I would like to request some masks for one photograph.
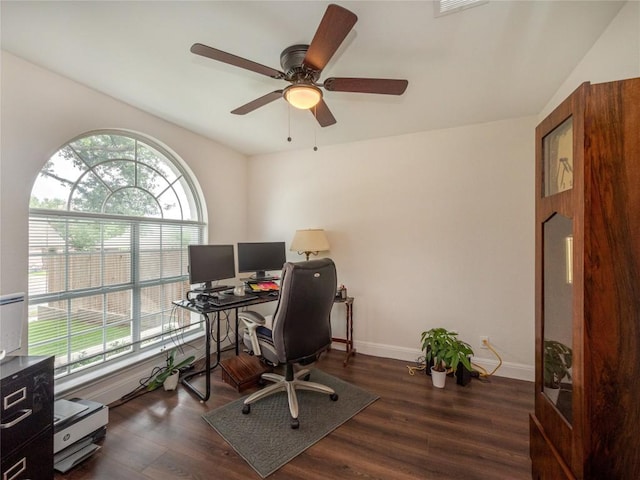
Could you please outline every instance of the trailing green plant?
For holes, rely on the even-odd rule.
[[[421,333],[422,348],[425,352],[426,365],[430,365],[433,359],[433,369],[437,371],[444,371],[449,367],[455,372],[461,362],[469,371],[473,370],[470,361],[469,356],[473,355],[473,350],[469,344],[457,338],[457,332],[452,331],[439,327]]]
[[[177,372],[182,368],[191,364],[195,360],[195,356],[190,356],[187,358],[176,364],[175,359],[177,349],[173,348],[166,357],[166,365],[152,377],[147,386],[147,390],[151,391],[156,389],[163,385],[164,382],[168,377]]]
[[[571,375],[570,370],[572,366],[572,349],[560,342],[553,340],[544,340],[544,386],[551,388],[560,388],[561,381],[565,378],[571,379]]]

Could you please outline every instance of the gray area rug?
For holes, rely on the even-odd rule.
[[[296,430],[290,428],[290,417],[286,393],[282,392],[261,400],[252,405],[250,414],[246,415],[242,414],[242,405],[245,397],[206,413],[203,417],[263,479],[291,460],[379,398],[371,393],[319,370],[311,370],[310,380],[330,386],[339,396],[338,401],[331,401],[328,395],[306,391],[297,391],[298,398],[300,427]]]

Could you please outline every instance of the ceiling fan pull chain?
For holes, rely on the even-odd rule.
[[[317,143],[317,125],[315,125],[314,128],[314,145],[313,150],[316,151],[318,150]],[[314,105],[314,115],[317,119],[317,105]]]
[[[288,134],[287,141],[290,142],[292,141],[291,134],[291,107],[288,103]]]

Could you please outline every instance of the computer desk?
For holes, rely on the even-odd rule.
[[[220,312],[235,310],[235,332],[236,336],[235,347],[235,354],[239,355],[239,346],[238,331],[239,327],[238,314],[239,309],[259,304],[277,301],[279,297],[277,295],[261,294],[259,295],[248,295],[247,300],[237,303],[218,306],[212,306],[206,309],[199,308],[193,303],[187,300],[178,300],[171,302],[177,306],[202,315],[205,320],[205,365],[204,369],[184,375],[181,380],[182,384],[199,398],[201,402],[206,402],[210,397],[211,390],[210,379],[211,371],[220,365],[221,354],[220,321]],[[346,344],[346,355],[343,365],[346,367],[350,357],[356,353],[353,343],[353,307],[354,297],[336,298],[333,303],[344,303],[346,308],[346,338],[332,337],[332,341]],[[212,313],[216,324],[216,361],[214,365],[211,364],[211,317]],[[190,382],[192,378],[201,374],[206,374],[205,385],[205,392],[203,393]]]
[[[247,300],[237,303],[218,306],[212,306],[205,309],[200,308],[188,300],[178,300],[171,302],[176,306],[184,308],[192,312],[197,313],[203,316],[205,320],[205,366],[203,370],[186,374],[181,380],[181,383],[198,397],[202,402],[206,402],[210,397],[211,389],[210,380],[211,370],[216,368],[220,364],[221,354],[220,321],[220,312],[232,310],[235,310],[236,334],[235,350],[236,355],[239,355],[238,329],[238,309],[250,306],[279,300],[277,296],[265,294],[260,295],[247,295]],[[212,313],[216,324],[216,361],[214,365],[211,364],[211,329]],[[206,375],[205,384],[205,392],[203,393],[194,386],[189,379],[204,373]]]

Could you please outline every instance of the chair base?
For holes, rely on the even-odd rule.
[[[250,405],[273,394],[284,391],[287,393],[290,414],[292,419],[291,423],[291,427],[295,429],[299,427],[298,414],[299,411],[296,390],[305,390],[328,394],[331,400],[338,401],[338,396],[333,389],[325,385],[305,380],[303,377],[308,378],[310,372],[309,369],[302,369],[294,374],[292,365],[287,363],[286,367],[287,371],[285,376],[272,373],[266,373],[262,374],[261,378],[274,383],[248,396],[244,401],[242,413],[246,414],[250,413]]]

